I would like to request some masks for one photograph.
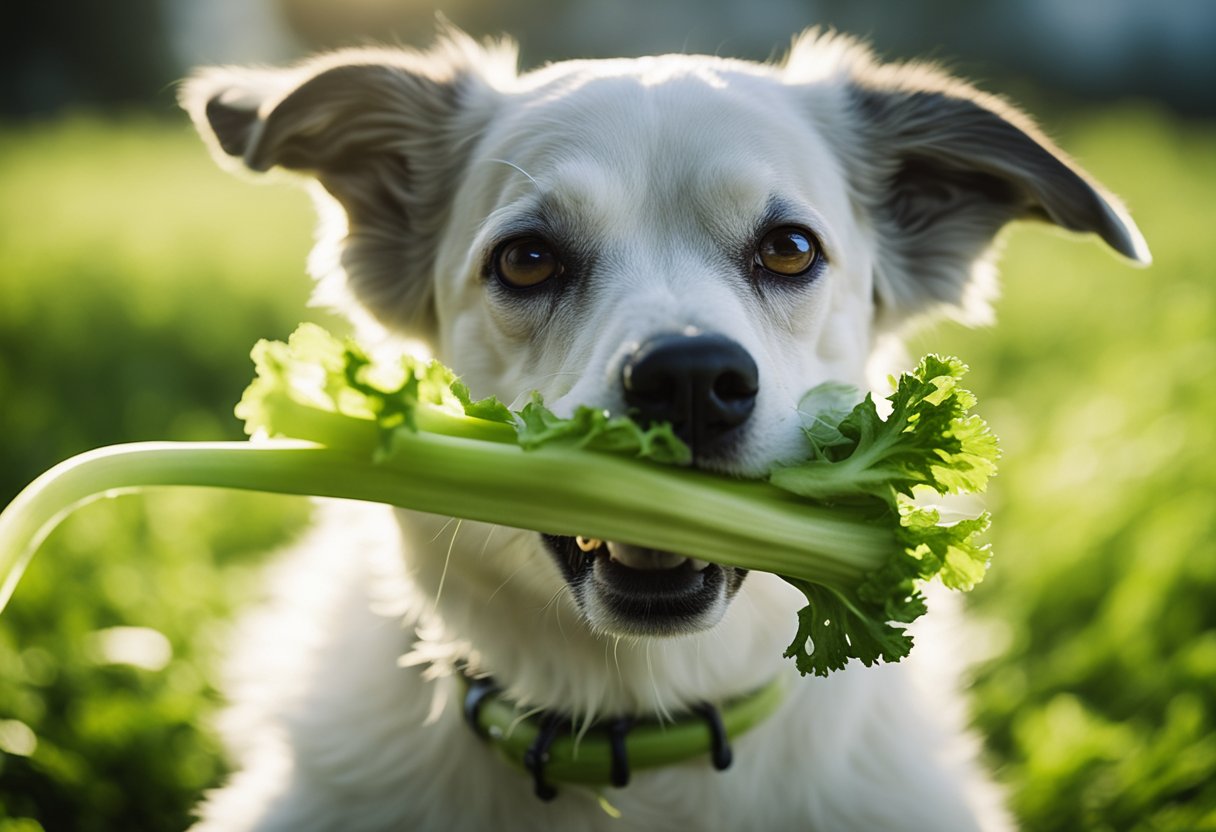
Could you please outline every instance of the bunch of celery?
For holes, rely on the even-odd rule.
[[[493,399],[474,401],[465,386],[443,365],[406,358],[376,362],[354,342],[337,339],[316,326],[304,325],[286,343],[261,341],[253,351],[258,373],[237,408],[253,443],[140,443],[100,449],[68,460],[40,477],[0,515],[0,608],[41,540],[64,514],[87,499],[127,489],[160,485],[199,485],[358,499],[551,533],[613,540],[781,575],[809,599],[787,653],[803,673],[825,675],[855,657],[866,664],[902,659],[912,646],[903,626],[926,611],[919,584],[937,576],[949,587],[969,590],[985,573],[989,550],[975,539],[987,526],[987,515],[945,525],[936,510],[913,504],[914,487],[944,494],[982,491],[999,455],[995,439],[979,416],[968,415],[975,398],[957,384],[966,369],[957,359],[928,356],[895,383],[890,414],[884,421],[869,396],[850,410],[842,401],[857,394],[837,384],[810,391],[801,409],[810,413],[807,460],[774,468],[767,481],[741,481],[688,468],[689,450],[665,425],[647,427],[587,407],[560,419],[536,396],[517,413]]]

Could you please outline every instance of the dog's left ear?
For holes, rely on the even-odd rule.
[[[487,50],[451,28],[433,49],[425,53],[385,49],[357,49],[334,53],[289,69],[215,68],[198,73],[183,85],[180,99],[222,166],[261,173],[276,167],[313,177],[341,207],[345,221],[323,225],[311,264],[324,300],[340,306],[348,296],[386,325],[425,339],[434,333],[432,270],[437,240],[469,150],[496,108],[495,76],[514,73],[514,51],[509,45]]]
[[[996,288],[988,256],[995,236],[1011,219],[1044,219],[1070,231],[1095,233],[1118,253],[1141,265],[1152,261],[1146,242],[1122,205],[1075,165],[1014,108],[928,66],[881,65],[863,48],[839,38],[813,36],[796,43],[786,69],[807,72],[807,49],[834,56],[832,71],[817,70],[843,84],[848,126],[838,133],[838,145],[858,200],[872,219],[878,250],[875,279],[881,325],[895,326],[911,317],[943,311],[976,323],[991,315],[987,304]]]

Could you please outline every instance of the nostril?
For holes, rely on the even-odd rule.
[[[758,391],[754,377],[749,377],[738,371],[727,371],[722,373],[715,379],[712,389],[714,395],[723,402],[737,402],[754,399]]]

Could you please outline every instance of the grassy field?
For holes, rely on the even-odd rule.
[[[991,496],[997,557],[988,581],[973,594],[968,638],[979,660],[973,675],[976,721],[1023,824],[1030,830],[1216,830],[1216,282],[1211,229],[1216,188],[1216,129],[1176,122],[1147,110],[1126,109],[1074,117],[1057,128],[1058,137],[1100,180],[1125,197],[1157,256],[1149,271],[1129,269],[1095,244],[1027,225],[1009,235],[999,327],[971,333],[947,326],[917,337],[913,349],[956,351],[974,367],[970,380],[1003,442],[1007,459]],[[113,123],[79,120],[0,132],[0,504],[53,462],[86,448],[124,440],[238,438],[231,407],[250,376],[246,350],[258,337],[285,335],[300,319],[326,320],[307,306],[303,264],[312,228],[305,195],[287,186],[252,187],[217,173],[185,126],[127,119]],[[51,537],[0,619],[0,830],[181,829],[193,803],[226,769],[210,727],[224,635],[234,610],[257,596],[257,566],[305,522],[308,506],[299,500],[182,490],[106,501],[77,512]]]
[[[976,673],[977,721],[1028,830],[1216,830],[1216,402],[1216,284],[1212,228],[1216,173],[1216,134],[1135,112],[1097,113],[1071,124],[1061,139],[1083,164],[1126,201],[1154,250],[1155,264],[1144,272],[1127,268],[1090,241],[1083,244],[1027,226],[1012,235],[1004,262],[1005,290],[997,327],[989,332],[941,332],[918,339],[917,347],[955,350],[974,367],[974,387],[1003,444],[1005,460],[993,490],[995,565],[973,600],[977,615],[993,625],[1000,652]]]

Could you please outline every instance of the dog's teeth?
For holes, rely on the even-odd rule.
[[[695,558],[689,558],[689,564],[694,571],[702,571],[708,567],[709,562],[707,561]]]
[[[580,536],[576,536],[576,544],[579,549],[585,553],[590,553],[595,551],[603,544],[602,540]]]

